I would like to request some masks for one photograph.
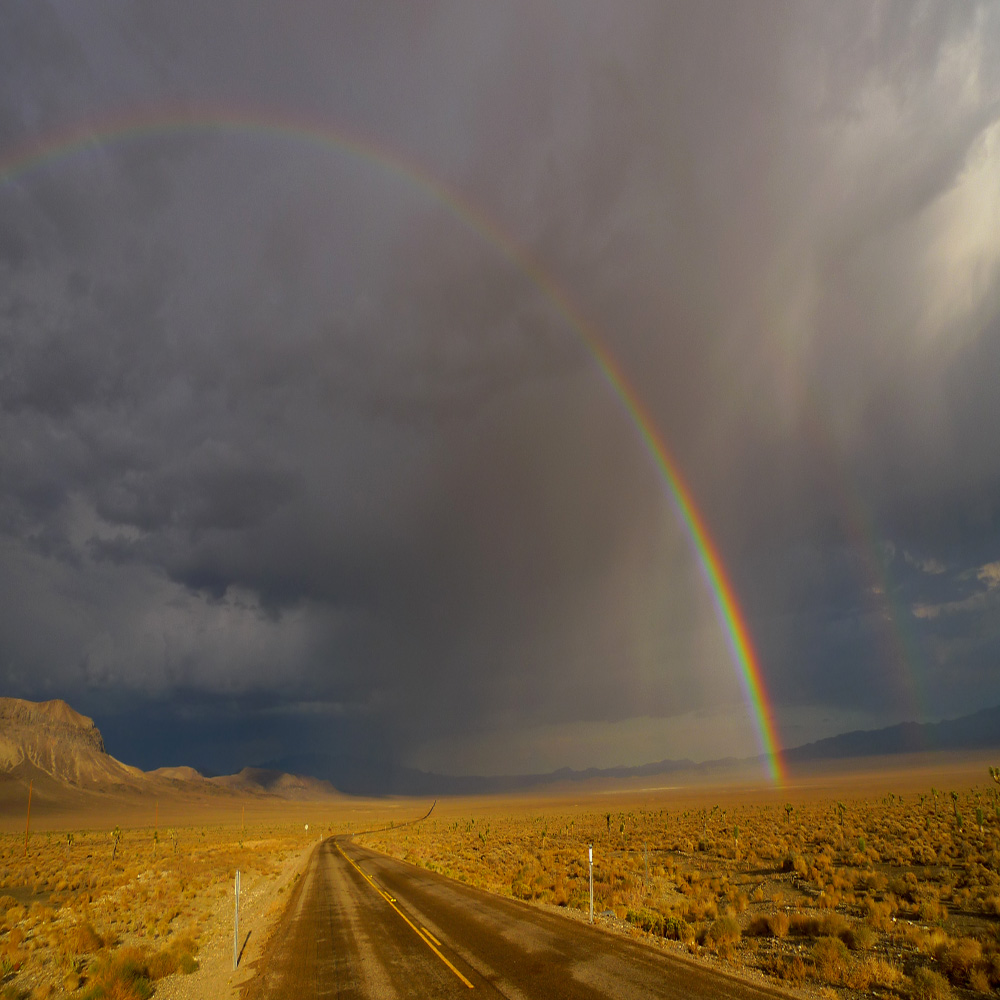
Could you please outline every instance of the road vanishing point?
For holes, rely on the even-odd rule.
[[[642,998],[719,998],[723,1000],[787,1000],[788,994],[741,980],[539,907],[497,896],[354,845],[349,838],[330,838],[316,846],[256,967],[258,973],[243,987],[242,1000],[285,1000],[326,997],[389,1000],[396,998],[516,998],[520,1000],[638,1000]]]

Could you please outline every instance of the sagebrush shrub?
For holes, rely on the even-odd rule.
[[[717,919],[710,925],[706,936],[708,941],[715,946],[734,944],[740,940],[741,932],[738,921],[733,916],[724,916]]]
[[[953,994],[946,978],[940,974],[930,969],[921,967],[914,974],[911,987],[908,994],[911,1000],[950,1000]]]
[[[952,941],[938,950],[937,957],[946,975],[956,984],[964,984],[968,982],[970,974],[982,958],[982,946],[978,940],[968,937],[964,937]]]
[[[846,945],[839,938],[826,936],[818,938],[813,946],[813,959],[817,976],[823,981],[838,984],[844,980],[849,965],[849,954]]]
[[[94,953],[104,946],[104,941],[88,921],[74,926],[65,936],[65,947],[68,953],[76,956]]]

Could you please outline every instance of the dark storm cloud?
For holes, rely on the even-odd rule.
[[[11,694],[78,697],[129,743],[128,700],[194,730],[215,715],[255,761],[362,746],[360,767],[445,758],[483,738],[533,741],[522,758],[552,765],[557,744],[584,753],[590,725],[608,746],[665,719],[648,757],[712,755],[712,748],[670,744],[701,712],[732,720],[746,716],[724,634],[689,541],[627,411],[544,284],[558,285],[599,334],[670,445],[722,555],[760,650],[765,678],[787,732],[802,733],[818,712],[895,721],[905,670],[918,676],[929,703],[960,711],[1000,695],[986,665],[997,647],[996,595],[987,566],[999,561],[997,424],[1000,113],[1000,27],[985,5],[548,4],[503,8],[480,5],[254,7],[22,5],[2,16],[0,142],[10,151],[142,108],[254,107],[350,129],[464,194],[502,238],[378,158],[268,130],[110,136],[0,183],[0,575],[13,598],[0,612],[0,669]],[[235,767],[239,753],[214,754],[207,737],[198,764]],[[504,241],[525,248],[544,279],[508,254]]]

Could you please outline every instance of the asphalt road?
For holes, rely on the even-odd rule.
[[[371,852],[347,841],[329,839],[317,845],[257,966],[257,975],[244,987],[243,1000],[278,1000],[319,997],[358,998],[491,998],[599,1000],[637,1000],[641,998],[720,998],[724,1000],[771,1000],[788,995],[746,983],[554,913],[477,890],[428,871]]]

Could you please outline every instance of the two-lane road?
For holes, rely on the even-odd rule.
[[[313,997],[369,998],[373,1000],[446,997],[590,1000],[711,997],[726,1000],[773,1000],[787,995],[738,980],[553,913],[484,892],[359,847],[345,840],[327,840],[317,846],[257,967],[257,976],[244,987],[243,1000],[270,1000]]]

